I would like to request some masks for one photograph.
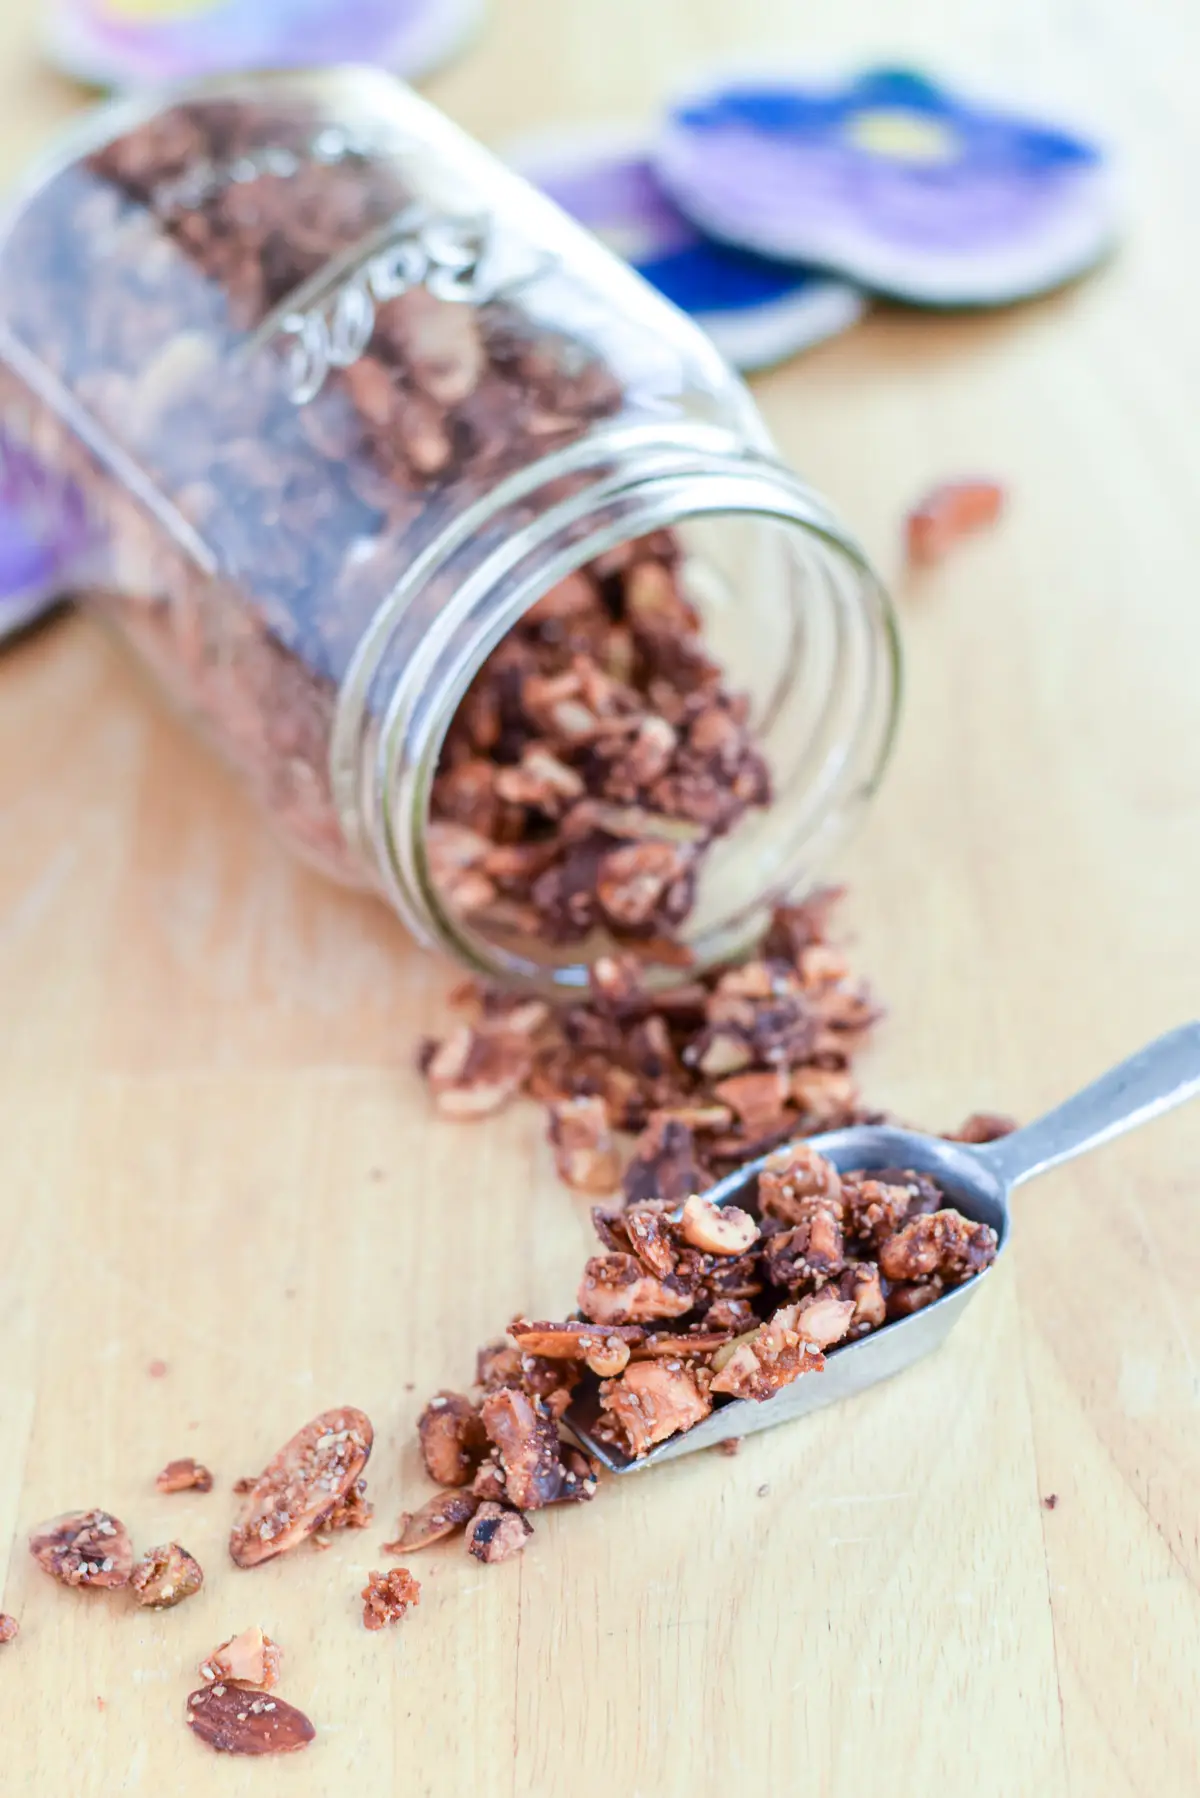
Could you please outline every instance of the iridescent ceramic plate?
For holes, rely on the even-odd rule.
[[[680,213],[655,176],[647,142],[635,133],[611,128],[549,134],[513,147],[507,157],[528,179],[631,263],[651,285],[698,321],[732,364],[747,372],[772,364],[848,328],[860,318],[866,302],[852,285],[806,267],[767,258],[708,239]]]

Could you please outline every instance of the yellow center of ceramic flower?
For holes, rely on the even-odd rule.
[[[858,112],[847,121],[846,134],[856,147],[869,153],[893,160],[919,164],[945,163],[956,159],[959,153],[959,143],[956,133],[942,121],[912,111],[883,108]]]
[[[114,23],[155,23],[194,17],[216,10],[226,4],[226,0],[105,0],[102,8]]]

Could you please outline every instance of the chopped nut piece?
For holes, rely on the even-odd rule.
[[[0,1645],[9,1643],[16,1639],[19,1632],[19,1626],[16,1620],[10,1615],[0,1612]]]
[[[487,1436],[478,1407],[462,1395],[442,1390],[431,1400],[418,1420],[422,1456],[429,1476],[442,1486],[457,1487],[469,1484],[477,1464],[487,1445]]]
[[[487,1392],[506,1385],[520,1385],[522,1381],[522,1355],[505,1337],[478,1349],[476,1361],[476,1380]],[[459,1396],[443,1393],[439,1397],[446,1398]]]
[[[595,1193],[613,1193],[620,1185],[620,1158],[611,1134],[607,1109],[602,1098],[584,1095],[553,1102],[549,1108],[549,1138],[554,1147],[557,1170],[565,1183],[576,1190]]]
[[[479,1508],[467,1530],[467,1549],[476,1559],[489,1564],[502,1562],[521,1552],[533,1532],[532,1527],[519,1511],[499,1503],[485,1502]]]
[[[170,1461],[156,1477],[155,1484],[158,1491],[167,1494],[188,1490],[207,1492],[212,1489],[213,1477],[209,1470],[190,1457]]]
[[[629,1246],[640,1263],[652,1274],[664,1279],[676,1271],[679,1255],[679,1245],[675,1231],[660,1202],[629,1207],[613,1220],[613,1234],[618,1237],[622,1231]]]
[[[655,1360],[630,1365],[619,1380],[606,1382],[601,1391],[601,1407],[619,1423],[634,1457],[644,1456],[651,1446],[681,1431],[686,1431],[707,1416],[712,1407],[704,1378],[680,1361]]]
[[[773,1154],[759,1176],[758,1185],[760,1207],[764,1215],[778,1218],[789,1224],[798,1224],[806,1219],[813,1199],[825,1200],[835,1208],[841,1199],[841,1179],[835,1166],[805,1143],[794,1143]]]
[[[471,1491],[476,1504],[486,1502],[502,1503],[506,1497],[506,1488],[504,1474],[497,1457],[490,1456],[480,1464],[473,1481]]]
[[[200,1677],[209,1683],[227,1681],[266,1690],[273,1688],[277,1683],[284,1653],[258,1626],[251,1626],[222,1644],[199,1666]]]
[[[544,1358],[583,1361],[592,1372],[602,1377],[611,1377],[620,1372],[629,1360],[630,1345],[641,1341],[645,1332],[638,1326],[623,1326],[605,1329],[579,1322],[529,1324],[518,1318],[511,1327],[511,1333],[522,1353],[536,1355]]]
[[[756,1318],[749,1300],[741,1298],[721,1298],[712,1304],[705,1315],[705,1325],[709,1330],[742,1333]]]
[[[687,882],[691,864],[685,848],[668,843],[645,841],[610,851],[600,859],[596,881],[596,897],[607,918],[620,930],[634,933],[663,921],[672,922],[691,908],[691,894]],[[672,899],[672,892],[682,884],[685,895],[680,902]]]
[[[847,1228],[850,1234],[869,1248],[876,1249],[897,1231],[912,1206],[914,1195],[909,1186],[856,1176],[843,1183],[843,1194]]]
[[[293,1436],[276,1454],[250,1490],[230,1538],[230,1554],[237,1565],[249,1568],[291,1549],[320,1527],[325,1517],[347,1495],[361,1475],[371,1451],[374,1429],[365,1414],[352,1407],[341,1407],[321,1413]]]
[[[519,1090],[530,1072],[532,1058],[527,1036],[517,1032],[479,1032],[464,1025],[455,1030],[436,1050],[424,1071],[439,1110],[445,1115],[463,1120],[481,1117],[499,1109]]]
[[[806,1372],[818,1371],[824,1366],[824,1357],[803,1334],[798,1304],[782,1308],[748,1340],[740,1342],[714,1376],[710,1391],[758,1401],[765,1400]]]
[[[878,1268],[872,1263],[851,1263],[838,1278],[837,1287],[840,1296],[853,1301],[854,1311],[850,1334],[857,1336],[883,1326],[887,1318],[886,1301]]]
[[[790,1229],[775,1233],[767,1239],[764,1262],[769,1278],[774,1285],[790,1288],[804,1287],[839,1273],[845,1265],[844,1240],[841,1224],[833,1211],[823,1205],[816,1205],[802,1222]]]
[[[790,1079],[790,1097],[805,1115],[807,1122],[824,1130],[851,1112],[857,1099],[857,1087],[851,1075],[844,1071],[818,1067],[803,1067],[793,1070]]]
[[[198,1591],[203,1583],[203,1572],[195,1558],[179,1544],[174,1542],[148,1550],[133,1568],[130,1583],[139,1605],[148,1608],[159,1609],[172,1607]]]
[[[198,1738],[217,1751],[245,1755],[284,1753],[303,1748],[314,1739],[316,1731],[306,1715],[280,1698],[254,1697],[243,1687],[218,1684],[195,1691],[188,1697],[186,1721]]]
[[[1004,488],[992,480],[974,479],[942,483],[930,490],[908,514],[905,524],[908,559],[915,564],[931,564],[939,561],[960,538],[995,523],[1001,514],[1005,496]]]
[[[504,1476],[506,1496],[520,1510],[538,1509],[556,1500],[561,1488],[564,1471],[558,1455],[558,1435],[553,1420],[543,1414],[526,1394],[508,1387],[486,1396],[481,1407],[484,1426],[496,1450]]]
[[[757,1135],[770,1128],[783,1110],[789,1095],[789,1080],[782,1071],[738,1073],[722,1080],[714,1088],[714,1094],[719,1101],[731,1108],[748,1130]]]
[[[886,1298],[887,1320],[891,1322],[914,1314],[942,1296],[945,1287],[939,1277],[928,1280],[909,1283],[893,1282]]]
[[[917,1216],[881,1246],[879,1257],[880,1270],[887,1279],[897,1281],[921,1280],[936,1274],[954,1285],[981,1272],[996,1258],[997,1235],[989,1226],[972,1222],[954,1209],[944,1209],[933,1213]]]
[[[685,1202],[681,1223],[682,1233],[686,1241],[703,1252],[723,1256],[736,1256],[745,1253],[758,1240],[759,1230],[754,1219],[746,1212],[734,1206],[719,1207],[701,1196],[693,1195]]]
[[[384,1573],[370,1571],[367,1585],[362,1591],[364,1628],[374,1631],[400,1620],[411,1605],[419,1604],[420,1584],[405,1568],[396,1568]]]
[[[564,1471],[563,1483],[555,1503],[589,1502],[597,1490],[600,1468],[599,1463],[583,1451],[565,1443],[560,1450]]]
[[[101,1509],[62,1515],[40,1526],[29,1538],[30,1552],[43,1570],[66,1586],[115,1588],[128,1584],[133,1566],[133,1555],[128,1531],[119,1520]]]
[[[473,1494],[452,1490],[438,1493],[415,1512],[403,1514],[400,1521],[400,1532],[396,1541],[383,1544],[383,1552],[390,1554],[403,1554],[417,1551],[462,1529],[470,1520],[478,1507],[478,1501]]]
[[[682,1316],[695,1304],[695,1289],[672,1274],[664,1281],[647,1274],[633,1255],[610,1254],[592,1258],[587,1264],[577,1298],[579,1310],[593,1322],[607,1326]]]
[[[843,1340],[850,1331],[855,1312],[854,1300],[839,1298],[834,1290],[825,1288],[818,1292],[802,1297],[797,1304],[795,1327],[805,1341],[822,1350],[830,1347]]]

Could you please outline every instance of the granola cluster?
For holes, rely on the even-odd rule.
[[[558,1422],[569,1403],[573,1383],[569,1370],[554,1360],[522,1355],[514,1337],[481,1348],[477,1362],[478,1398],[447,1391],[434,1395],[417,1423],[422,1455],[428,1475],[444,1488],[415,1512],[403,1515],[398,1540],[386,1545],[389,1552],[408,1554],[465,1528],[467,1552],[488,1563],[509,1559],[523,1550],[533,1530],[524,1513],[557,1504],[590,1500],[596,1489],[598,1468],[592,1458],[559,1437]]]
[[[213,1477],[209,1469],[190,1456],[169,1461],[156,1477],[155,1484],[159,1493],[168,1494],[191,1490],[206,1493],[212,1490]]]
[[[692,908],[703,856],[713,841],[733,829],[747,810],[770,800],[770,773],[751,741],[747,702],[727,689],[721,669],[704,651],[699,615],[684,591],[676,538],[663,532],[625,545],[553,587],[506,637],[479,672],[448,733],[433,793],[427,841],[432,874],[452,908],[476,926],[558,944],[586,944],[593,957],[605,945],[637,942],[645,955],[666,952]]]
[[[410,1607],[419,1603],[420,1584],[405,1568],[397,1568],[384,1573],[374,1570],[370,1573],[367,1586],[362,1590],[364,1627],[372,1632],[401,1620]]]
[[[426,1043],[419,1059],[434,1102],[449,1117],[485,1116],[522,1090],[546,1104],[558,1171],[569,1186],[598,1195],[622,1189],[628,1203],[682,1200],[782,1141],[881,1117],[863,1108],[852,1070],[853,1057],[879,1012],[827,934],[837,890],[779,909],[756,956],[658,993],[647,986],[640,961],[629,953],[602,956],[593,964],[587,1000],[555,1010],[540,1001],[473,984],[459,993],[475,1014],[439,1043]],[[615,1133],[637,1136],[630,1149],[620,1148]]]
[[[807,1143],[796,1141],[772,1154],[759,1177],[753,1212],[691,1194],[682,1205],[658,1198],[592,1213],[602,1250],[585,1264],[574,1317],[562,1322],[515,1320],[506,1338],[479,1351],[477,1397],[440,1392],[420,1416],[419,1431],[426,1470],[446,1491],[404,1518],[397,1551],[417,1550],[466,1526],[468,1550],[483,1560],[499,1560],[521,1551],[533,1529],[524,1513],[594,1495],[597,1467],[559,1427],[574,1397],[589,1381],[599,1397],[598,1437],[633,1459],[701,1422],[725,1399],[764,1401],[804,1374],[822,1371],[828,1352],[924,1307],[986,1269],[997,1254],[995,1231],[962,1215],[929,1177],[902,1168],[842,1173]]]
[[[199,1590],[203,1583],[203,1572],[198,1562],[181,1544],[173,1542],[147,1550],[134,1568],[130,1578],[130,1584],[138,1604],[145,1608],[156,1609],[171,1608]]]

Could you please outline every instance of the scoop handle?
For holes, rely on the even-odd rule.
[[[1016,1186],[1145,1122],[1200,1094],[1200,1021],[1194,1021],[1170,1031],[1101,1076],[1096,1081],[1042,1117],[1006,1137],[975,1150],[976,1155],[1005,1186]]]

